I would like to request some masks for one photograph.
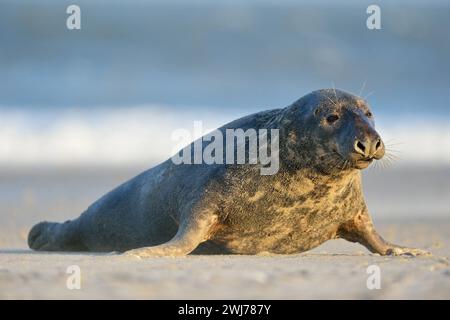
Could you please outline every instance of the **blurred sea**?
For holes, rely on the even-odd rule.
[[[173,143],[170,139],[172,130],[180,127],[191,129],[195,120],[202,120],[205,126],[212,129],[238,117],[262,110],[286,106],[310,91],[331,86],[368,96],[384,139],[390,141],[401,159],[398,163],[450,164],[450,3],[443,1],[377,1],[381,8],[382,30],[372,31],[366,28],[366,9],[370,1],[344,1],[337,4],[333,1],[117,1],[76,1],[81,8],[82,30],[70,31],[65,27],[66,9],[72,1],[24,1],[0,0],[0,167],[92,165],[112,166],[151,165],[170,156]]]

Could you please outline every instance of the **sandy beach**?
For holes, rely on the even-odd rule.
[[[366,194],[377,228],[386,239],[404,245],[425,248],[434,254],[430,257],[385,257],[369,253],[364,247],[341,240],[330,241],[309,252],[295,255],[255,256],[209,256],[193,255],[182,258],[158,258],[141,260],[101,254],[81,253],[39,253],[30,251],[26,245],[27,232],[34,223],[41,220],[62,221],[76,216],[96,198],[116,185],[137,173],[137,169],[108,171],[79,169],[65,172],[56,170],[15,173],[7,170],[1,174],[0,192],[2,196],[0,246],[0,299],[257,299],[450,299],[450,220],[446,214],[444,193],[448,192],[448,170],[417,171],[415,175],[407,170],[368,171],[365,181]],[[68,277],[67,268],[73,265],[79,266],[81,273],[81,290],[69,290],[66,284]],[[370,264],[380,267],[381,289],[367,289],[367,268]],[[428,206],[429,210],[426,217],[421,209]],[[438,193],[430,186],[438,186]]]
[[[330,242],[308,253],[286,256],[190,256],[183,258],[157,258],[145,260],[136,260],[122,257],[96,254],[81,254],[37,253],[26,250],[1,249],[0,254],[0,298],[5,299],[214,299],[406,299],[450,299],[449,236],[449,221],[431,223],[427,222],[408,226],[391,223],[380,229],[389,238],[408,245],[416,245],[430,249],[435,254],[431,257],[418,258],[400,257],[386,257],[370,254],[361,246],[338,240]],[[79,265],[81,272],[81,290],[69,290],[65,284],[69,276],[66,272],[70,265]],[[379,265],[381,273],[381,288],[369,290],[366,285],[368,275],[366,271],[369,265]]]

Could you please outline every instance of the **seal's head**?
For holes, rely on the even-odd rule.
[[[349,169],[363,169],[367,167],[375,160],[379,160],[384,156],[385,150],[384,144],[380,136],[375,129],[374,117],[366,101],[361,98],[341,90],[325,89],[310,93],[293,104],[291,118],[292,122],[299,124],[294,126],[293,133],[297,141],[296,146],[303,158],[309,157],[313,165],[320,168],[329,170],[331,168],[340,170]]]

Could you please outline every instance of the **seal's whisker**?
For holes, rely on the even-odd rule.
[[[334,169],[338,168],[338,169],[342,170],[350,168],[350,164],[348,160],[343,159],[339,154],[334,151],[323,154],[320,156],[325,163],[325,165]]]
[[[388,154],[387,154],[380,160],[383,161],[392,161],[397,160],[397,159]]]
[[[372,170],[379,171],[380,169],[380,164],[378,161],[376,162],[371,166],[370,165],[369,169],[374,169]]]
[[[402,160],[402,158],[396,155],[392,154],[385,154],[384,158],[389,159],[395,161]]]
[[[346,160],[346,169],[349,169],[350,167],[350,161],[348,160]]]
[[[338,99],[334,83],[332,80],[332,86],[336,100],[336,103],[340,102],[339,101],[339,99]]]
[[[390,156],[399,157],[400,154],[402,154],[402,151],[394,147],[389,147],[391,146],[386,147],[385,145],[385,156]]]
[[[385,150],[387,150],[397,152],[402,152],[401,150],[395,147],[391,146],[385,146]]]
[[[387,169],[391,167],[393,165],[392,162],[388,162],[390,161],[384,163],[384,168]]]
[[[342,159],[340,169],[342,171],[350,168],[349,164],[349,160],[347,159]]]
[[[379,171],[380,164],[378,162],[374,162],[376,163],[373,163],[373,165],[369,167],[369,170],[372,170]]]
[[[385,151],[389,152],[389,153],[393,152],[391,153],[402,153],[402,151],[397,149],[391,148],[386,148],[385,146]]]
[[[330,167],[334,169],[335,168],[337,167],[340,161],[339,159],[334,158],[330,158],[325,164],[325,165]]]
[[[403,151],[396,145],[385,144],[384,147],[386,152],[391,153],[402,153]]]
[[[397,141],[393,139],[391,139],[384,142],[385,145],[402,145],[406,143],[398,141]]]
[[[329,152],[319,155],[321,156],[319,157],[339,157],[340,159],[340,155],[337,152],[333,151]]]
[[[383,158],[385,161],[397,162],[402,159],[399,159],[401,158],[390,156],[386,156]]]
[[[344,170],[345,168],[346,161],[342,161],[341,164],[341,170]]]
[[[377,167],[378,171],[384,170],[386,167],[384,162],[382,160],[381,162],[377,162]]]
[[[385,153],[385,157],[388,159],[395,160],[401,160],[403,159],[399,156],[395,154],[391,153]]]
[[[389,154],[385,154],[385,156],[381,159],[380,159],[375,162],[374,163],[374,168],[381,170],[388,169],[386,168],[391,167],[398,158],[396,156]]]
[[[381,159],[381,164],[383,167],[385,169],[393,165],[394,163],[394,159],[390,158],[391,157],[388,157]]]
[[[334,155],[335,154],[329,154],[330,158],[325,162],[325,166],[330,167],[330,168],[335,169],[339,168],[342,164],[342,160],[338,158],[334,157],[330,157]]]
[[[360,98],[365,88],[367,80],[364,80],[361,87],[359,92],[358,95]]]
[[[378,172],[380,172],[380,171],[385,169],[386,167],[384,161],[383,162],[381,158],[380,160],[375,161],[373,164],[373,166],[369,167],[369,168],[374,170]]]
[[[333,105],[337,107],[338,106],[332,99],[327,96],[325,96]]]
[[[385,162],[380,160],[381,161],[377,161],[375,164],[376,169],[379,171],[384,170],[386,167]]]
[[[367,100],[368,97],[375,93],[375,91],[373,91],[369,92],[366,96],[365,95],[363,99],[366,100]]]
[[[335,154],[331,152],[329,153],[323,154],[319,156],[322,161],[324,160],[331,159],[333,158],[331,157],[336,155]]]

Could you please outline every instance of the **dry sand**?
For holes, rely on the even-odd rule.
[[[145,260],[138,260],[115,256],[88,254],[36,253],[28,250],[0,250],[0,298],[5,299],[131,299],[229,299],[345,299],[349,298],[368,299],[450,299],[449,236],[449,221],[439,223],[423,223],[415,225],[390,224],[380,229],[387,237],[408,245],[416,245],[430,249],[434,253],[433,257],[416,258],[402,257],[385,257],[369,254],[363,247],[340,240],[331,241],[309,253],[286,256],[190,256],[183,258],[156,258]],[[379,265],[381,273],[381,289],[367,290],[367,267],[372,264]],[[68,278],[67,267],[77,264],[81,270],[81,290],[67,290],[66,282]]]
[[[380,174],[371,180],[373,188],[368,188],[368,196],[378,209],[374,219],[379,231],[386,239],[403,245],[423,247],[433,252],[433,257],[385,257],[371,254],[362,246],[341,240],[330,241],[307,253],[285,256],[190,256],[182,258],[156,258],[143,260],[98,254],[86,254],[36,253],[26,249],[26,234],[33,223],[43,219],[63,220],[75,216],[92,201],[131,174],[99,176],[77,172],[67,175],[59,174],[26,175],[7,172],[0,174],[0,211],[0,299],[92,299],[146,298],[153,299],[213,299],[217,298],[250,299],[345,299],[349,298],[372,299],[450,299],[450,222],[442,197],[438,207],[433,207],[435,193],[419,200],[414,194],[414,187],[407,178],[402,186],[410,186],[409,195],[402,192],[401,175],[397,175],[395,181],[388,181],[384,189],[380,183]],[[389,217],[389,205],[408,211],[408,205],[415,210],[418,202],[430,208],[427,217],[397,215],[395,219]],[[81,270],[81,290],[67,290],[66,282],[68,278],[67,267],[77,264]],[[381,289],[367,290],[367,266],[377,264],[381,272]],[[446,171],[431,179],[440,183],[438,191],[448,190],[448,182],[444,185]],[[391,196],[394,191],[398,194],[398,198]],[[391,199],[382,205],[382,200]],[[419,185],[428,183],[424,179]],[[378,193],[373,194],[374,187]]]

